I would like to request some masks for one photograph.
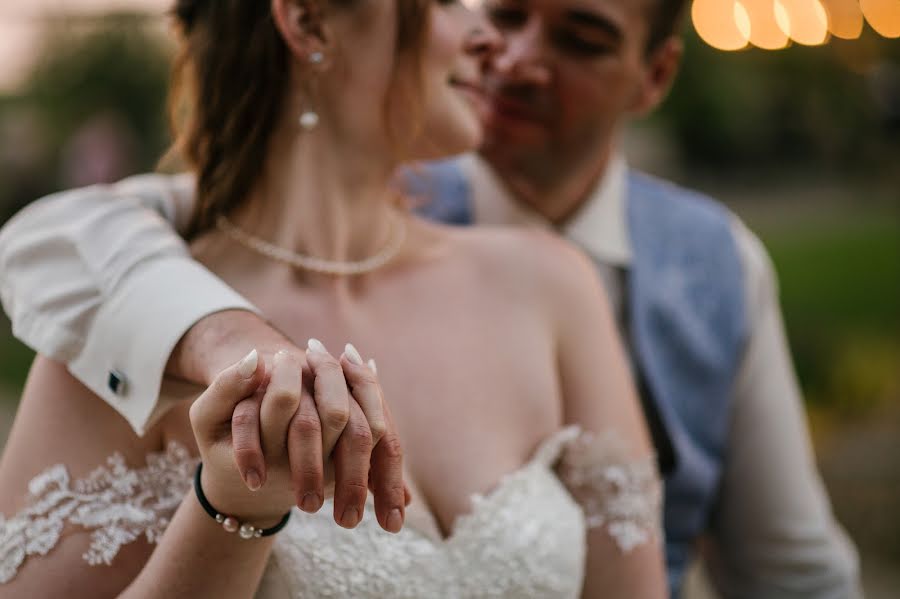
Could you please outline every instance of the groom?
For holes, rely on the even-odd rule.
[[[774,274],[761,244],[734,216],[712,200],[630,170],[619,148],[620,131],[629,119],[652,111],[663,99],[677,71],[683,49],[676,31],[686,0],[487,0],[484,8],[506,39],[506,47],[488,66],[487,142],[479,155],[426,166],[407,178],[409,189],[426,199],[425,213],[444,222],[553,228],[591,256],[612,300],[640,384],[645,411],[666,480],[666,551],[672,595],[678,597],[686,568],[700,551],[719,591],[726,597],[856,597],[858,568],[855,551],[835,521],[815,467],[783,331]],[[243,299],[189,258],[185,245],[170,228],[184,230],[192,199],[190,179],[146,176],[114,186],[85,189],[38,202],[7,225],[0,238],[1,291],[17,335],[36,350],[68,363],[71,371],[141,430],[177,396],[167,382],[159,394],[163,373],[200,382],[199,372],[280,338]]]

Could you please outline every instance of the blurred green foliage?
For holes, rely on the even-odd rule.
[[[100,25],[73,27],[65,21],[52,25],[47,38],[48,42],[32,75],[26,83],[22,100],[30,107],[39,110],[52,137],[50,146],[58,148],[82,122],[94,114],[106,110],[114,111],[133,128],[141,141],[140,161],[146,170],[154,165],[168,142],[167,128],[164,111],[169,67],[168,52],[163,40],[149,29],[147,16],[124,13],[105,16]]]
[[[169,142],[165,108],[169,70],[170,45],[157,30],[153,20],[145,15],[122,13],[96,18],[59,17],[48,21],[44,47],[40,52],[35,69],[17,92],[0,100],[0,124],[6,117],[15,123],[25,120],[32,124],[31,136],[39,152],[25,164],[15,160],[13,165],[0,163],[0,222],[4,221],[26,202],[62,188],[62,155],[67,142],[86,121],[99,114],[112,115],[137,142],[131,171],[138,172],[153,170]]]
[[[809,402],[847,412],[857,413],[900,398],[900,220],[888,212],[882,218],[858,217],[830,223],[816,223],[808,229],[793,228],[763,234],[778,271],[787,328],[798,372]]]
[[[0,401],[11,399],[16,401],[19,391],[24,383],[34,356],[33,352],[22,344],[12,336],[8,320],[0,317]]]
[[[833,39],[826,46],[806,47],[797,45],[781,51],[747,50],[729,53],[717,51],[703,43],[692,31],[685,36],[686,59],[669,99],[652,120],[675,136],[676,144],[689,165],[705,168],[755,168],[785,165],[834,169],[844,173],[858,170],[882,172],[900,158],[900,45],[896,40],[883,39],[867,28],[861,39],[852,41]]]

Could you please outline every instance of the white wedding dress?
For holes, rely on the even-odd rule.
[[[572,598],[580,596],[586,557],[586,530],[604,526],[623,552],[659,537],[661,488],[653,459],[629,463],[615,435],[588,435],[569,427],[546,440],[527,464],[502,479],[488,495],[473,497],[470,513],[458,518],[450,536],[444,540],[416,529],[411,517],[399,535],[386,533],[377,525],[371,495],[362,523],[354,530],[346,530],[333,523],[330,501],[314,516],[296,510],[287,527],[278,536],[257,599],[344,598]],[[122,546],[144,535],[153,544],[163,535],[170,518],[190,488],[196,462],[181,445],[173,444],[163,453],[149,456],[145,469],[128,469],[119,455],[81,481],[71,481],[64,465],[53,466],[30,483],[30,506],[8,520],[0,513],[0,585],[12,579],[24,560],[50,553],[65,529],[78,528],[91,535],[91,548],[83,557],[88,565],[109,566]]]

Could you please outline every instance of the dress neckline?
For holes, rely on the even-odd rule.
[[[484,510],[501,499],[504,493],[510,489],[514,483],[536,472],[551,473],[551,469],[558,459],[565,445],[578,437],[582,430],[576,426],[569,426],[554,433],[542,440],[530,458],[519,467],[502,475],[488,491],[471,493],[469,497],[470,508],[456,515],[451,522],[448,534],[441,534],[440,526],[435,525],[438,533],[434,534],[410,524],[408,518],[403,530],[411,532],[441,548],[451,546],[457,543],[459,539]],[[369,493],[366,500],[366,510],[373,519],[375,512],[373,496]],[[435,523],[439,522],[437,516],[424,506],[420,511]],[[323,507],[318,514],[330,512]],[[325,505],[333,505],[333,499],[329,499]]]

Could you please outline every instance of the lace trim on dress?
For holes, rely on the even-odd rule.
[[[171,442],[165,452],[148,455],[146,468],[134,470],[128,468],[122,455],[117,453],[108,458],[106,466],[98,468],[85,478],[71,482],[67,468],[61,464],[51,467],[30,481],[28,507],[8,520],[0,513],[0,584],[10,581],[27,557],[48,554],[58,543],[67,523],[91,532],[91,545],[83,557],[91,565],[110,564],[122,547],[144,535],[149,543],[155,544],[165,531],[173,514],[190,488],[193,470],[197,462],[182,445]]]
[[[658,473],[654,456],[636,460],[631,458],[621,437],[613,431],[598,434],[576,430],[567,441],[557,466],[558,476],[584,511],[588,528],[605,528],[622,551],[626,553],[639,546],[662,537],[662,483]]]

